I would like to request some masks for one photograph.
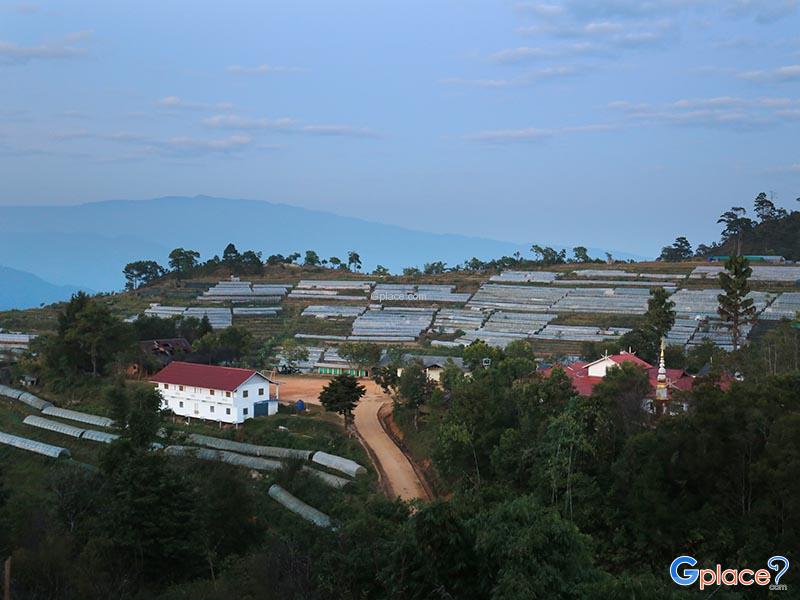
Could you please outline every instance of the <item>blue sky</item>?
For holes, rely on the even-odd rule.
[[[270,200],[426,230],[469,234],[517,242],[584,244],[652,255],[679,234],[697,244],[717,237],[716,217],[730,205],[750,205],[758,191],[774,191],[778,204],[795,208],[800,188],[800,12],[798,0],[574,0],[563,2],[407,1],[93,2],[0,3],[0,204],[68,204],[109,199],[202,194]]]

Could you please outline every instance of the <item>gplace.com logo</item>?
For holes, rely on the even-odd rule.
[[[755,570],[751,569],[724,569],[718,564],[713,568],[694,568],[698,561],[691,556],[684,555],[676,558],[670,565],[670,576],[675,583],[681,586],[687,587],[699,582],[699,589],[702,590],[709,586],[723,585],[730,586],[749,586],[753,585],[768,586],[770,590],[777,591],[787,590],[787,586],[779,583],[781,578],[789,568],[789,562],[786,557],[778,555],[771,557],[767,562],[768,569],[763,568]],[[773,582],[771,570],[776,573]]]

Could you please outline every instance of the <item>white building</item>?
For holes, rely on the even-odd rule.
[[[0,351],[17,352],[22,352],[27,351],[32,340],[37,337],[35,334],[29,334],[14,332],[8,332],[0,331]]]
[[[447,365],[450,361],[466,375],[470,375],[461,357],[415,355],[407,354],[402,357],[403,366],[413,361],[420,361],[425,371],[428,379],[437,384],[441,382],[442,375]],[[397,376],[401,377],[404,370],[404,366],[397,367]]]
[[[240,423],[252,417],[277,414],[279,394],[278,384],[255,370],[214,366],[174,361],[155,375],[150,380],[160,392],[163,398],[162,408],[170,410],[178,415],[228,423]]]

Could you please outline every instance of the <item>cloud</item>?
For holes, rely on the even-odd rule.
[[[758,22],[763,24],[777,21],[794,13],[798,7],[798,0],[729,0],[726,9],[729,15],[737,16],[752,17]]]
[[[173,111],[180,111],[187,110],[192,111],[215,110],[228,110],[234,107],[231,103],[224,102],[212,104],[208,103],[192,102],[186,101],[177,96],[166,96],[156,101],[155,105],[160,108]]]
[[[29,15],[39,13],[41,9],[41,7],[37,5],[28,3],[21,3],[11,7],[11,10],[19,14],[25,15]]]
[[[85,119],[89,118],[89,114],[76,110],[65,110],[58,113],[57,112],[57,116],[65,118],[74,119]]]
[[[543,17],[550,18],[559,16],[565,13],[565,7],[558,4],[554,4],[530,2],[519,2],[514,7],[515,11],[522,14],[528,14]]]
[[[252,131],[267,130],[288,133],[297,133],[320,136],[331,136],[365,138],[381,138],[381,134],[373,130],[365,128],[339,124],[330,125],[322,124],[304,124],[293,119],[286,117],[276,119],[243,117],[238,115],[224,114],[210,117],[203,120],[204,124],[212,128]]]
[[[221,138],[199,138],[187,136],[177,136],[165,139],[156,138],[141,134],[128,132],[100,133],[83,129],[79,130],[54,132],[51,137],[54,141],[65,142],[89,139],[102,141],[131,146],[135,148],[137,152],[132,155],[145,156],[154,154],[177,155],[193,155],[213,153],[230,153],[244,149],[252,144],[253,140],[251,136],[244,134],[236,134]]]
[[[263,64],[257,66],[249,67],[238,65],[227,66],[226,71],[233,74],[244,75],[263,75],[272,74],[297,73],[306,72],[307,70],[299,67],[283,66]]]
[[[647,103],[633,103],[619,100],[608,105],[611,110],[621,113],[629,120],[652,124],[662,124],[716,128],[728,128],[737,130],[752,129],[776,124],[791,117],[795,106],[800,107],[800,100],[791,98],[747,98],[723,96],[708,98],[683,99],[670,103],[654,105]]]
[[[13,65],[18,65],[37,60],[45,60],[68,59],[82,56],[87,53],[87,49],[75,45],[91,38],[91,31],[82,31],[69,34],[61,39],[54,42],[31,46],[22,46],[12,42],[0,41],[0,64]]]
[[[530,85],[549,80],[572,76],[580,73],[582,69],[571,65],[564,65],[545,68],[516,77],[511,78],[481,79],[449,78],[442,80],[443,84],[495,89]]]
[[[745,80],[757,82],[777,82],[800,81],[800,64],[796,65],[789,65],[773,69],[745,71],[738,74],[738,77]]]
[[[368,138],[376,139],[382,137],[381,133],[365,128],[355,127],[347,125],[306,125],[299,128],[299,131],[306,134],[320,136],[345,137]]]
[[[541,60],[559,57],[595,53],[602,51],[602,48],[587,42],[552,48],[532,47],[525,46],[498,51],[490,55],[490,59],[495,62],[503,64],[514,64],[526,62],[534,60]]]
[[[618,127],[617,125],[607,124],[595,124],[591,125],[566,127],[552,129],[534,128],[506,129],[481,131],[477,133],[464,136],[464,140],[486,143],[496,144],[525,143],[534,142],[566,134],[609,131]]]
[[[158,142],[157,145],[163,148],[182,151],[217,152],[224,153],[239,150],[251,144],[253,140],[249,135],[232,135],[228,137],[220,139],[201,139],[189,137],[174,137],[162,142]]]
[[[263,118],[249,118],[236,115],[226,114],[222,115],[216,115],[203,120],[204,124],[211,127],[220,128],[244,130],[279,130],[288,128],[294,126],[295,120],[288,118],[271,119]]]

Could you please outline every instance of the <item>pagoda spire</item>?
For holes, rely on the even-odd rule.
[[[666,345],[664,337],[661,341],[659,364],[657,378],[655,399],[657,404],[656,408],[657,414],[666,414],[666,405],[669,401],[669,392],[667,384],[666,368],[665,363],[665,347]]]

